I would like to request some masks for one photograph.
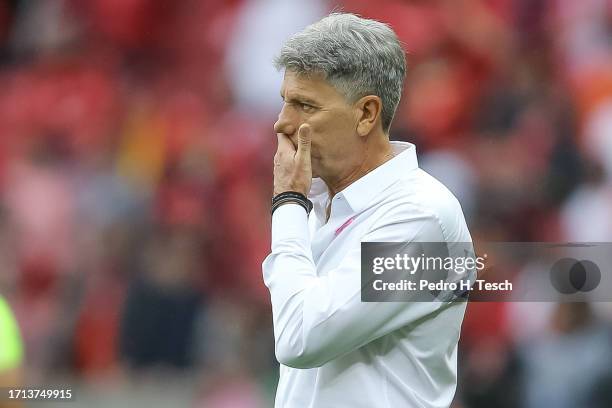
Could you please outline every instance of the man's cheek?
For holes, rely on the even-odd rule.
[[[320,177],[319,174],[320,160],[316,157],[311,157],[311,164],[312,176],[313,178],[318,177]],[[312,152],[311,150],[311,154],[312,156]]]
[[[320,146],[316,140],[312,139],[311,140],[311,157],[314,158],[319,158],[320,156]]]

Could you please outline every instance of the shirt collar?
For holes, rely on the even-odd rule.
[[[395,157],[371,171],[354,182],[336,195],[344,197],[351,208],[356,213],[360,211],[384,190],[403,177],[404,174],[418,168],[418,164],[415,145],[407,142],[391,141],[390,143]],[[325,202],[328,196],[328,190],[326,185],[322,179],[314,177],[309,196],[316,204]]]

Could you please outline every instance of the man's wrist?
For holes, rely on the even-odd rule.
[[[302,206],[307,213],[308,214],[312,211],[313,205],[311,201],[303,194],[299,192],[295,191],[286,191],[281,193],[274,196],[272,202],[271,213],[273,214],[276,209],[285,204],[290,203],[294,203]]]
[[[273,191],[273,197],[274,197],[285,192],[294,192],[299,193],[307,197],[309,190],[310,192],[310,188],[306,189],[302,188],[281,187],[277,188],[277,186],[276,185]]]

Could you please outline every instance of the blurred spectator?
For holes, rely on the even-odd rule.
[[[190,368],[194,363],[195,322],[198,314],[202,312],[201,272],[203,268],[200,253],[201,249],[198,237],[188,230],[172,229],[155,231],[148,237],[139,271],[132,279],[126,301],[121,324],[120,346],[123,357],[135,369],[159,366],[179,369]]]
[[[561,303],[558,307],[551,323],[558,334],[523,346],[520,351],[524,366],[525,403],[521,405],[527,408],[551,406],[562,408],[594,407],[594,390],[609,373],[612,366],[612,350],[610,346],[612,332],[608,326],[602,326],[595,320],[587,303]]]

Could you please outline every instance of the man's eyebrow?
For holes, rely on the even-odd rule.
[[[311,104],[314,105],[318,105],[318,103],[314,100],[308,97],[298,94],[296,95],[291,95],[286,99],[290,102],[294,102],[294,101]],[[280,97],[284,100],[285,100],[285,96],[281,93]]]

